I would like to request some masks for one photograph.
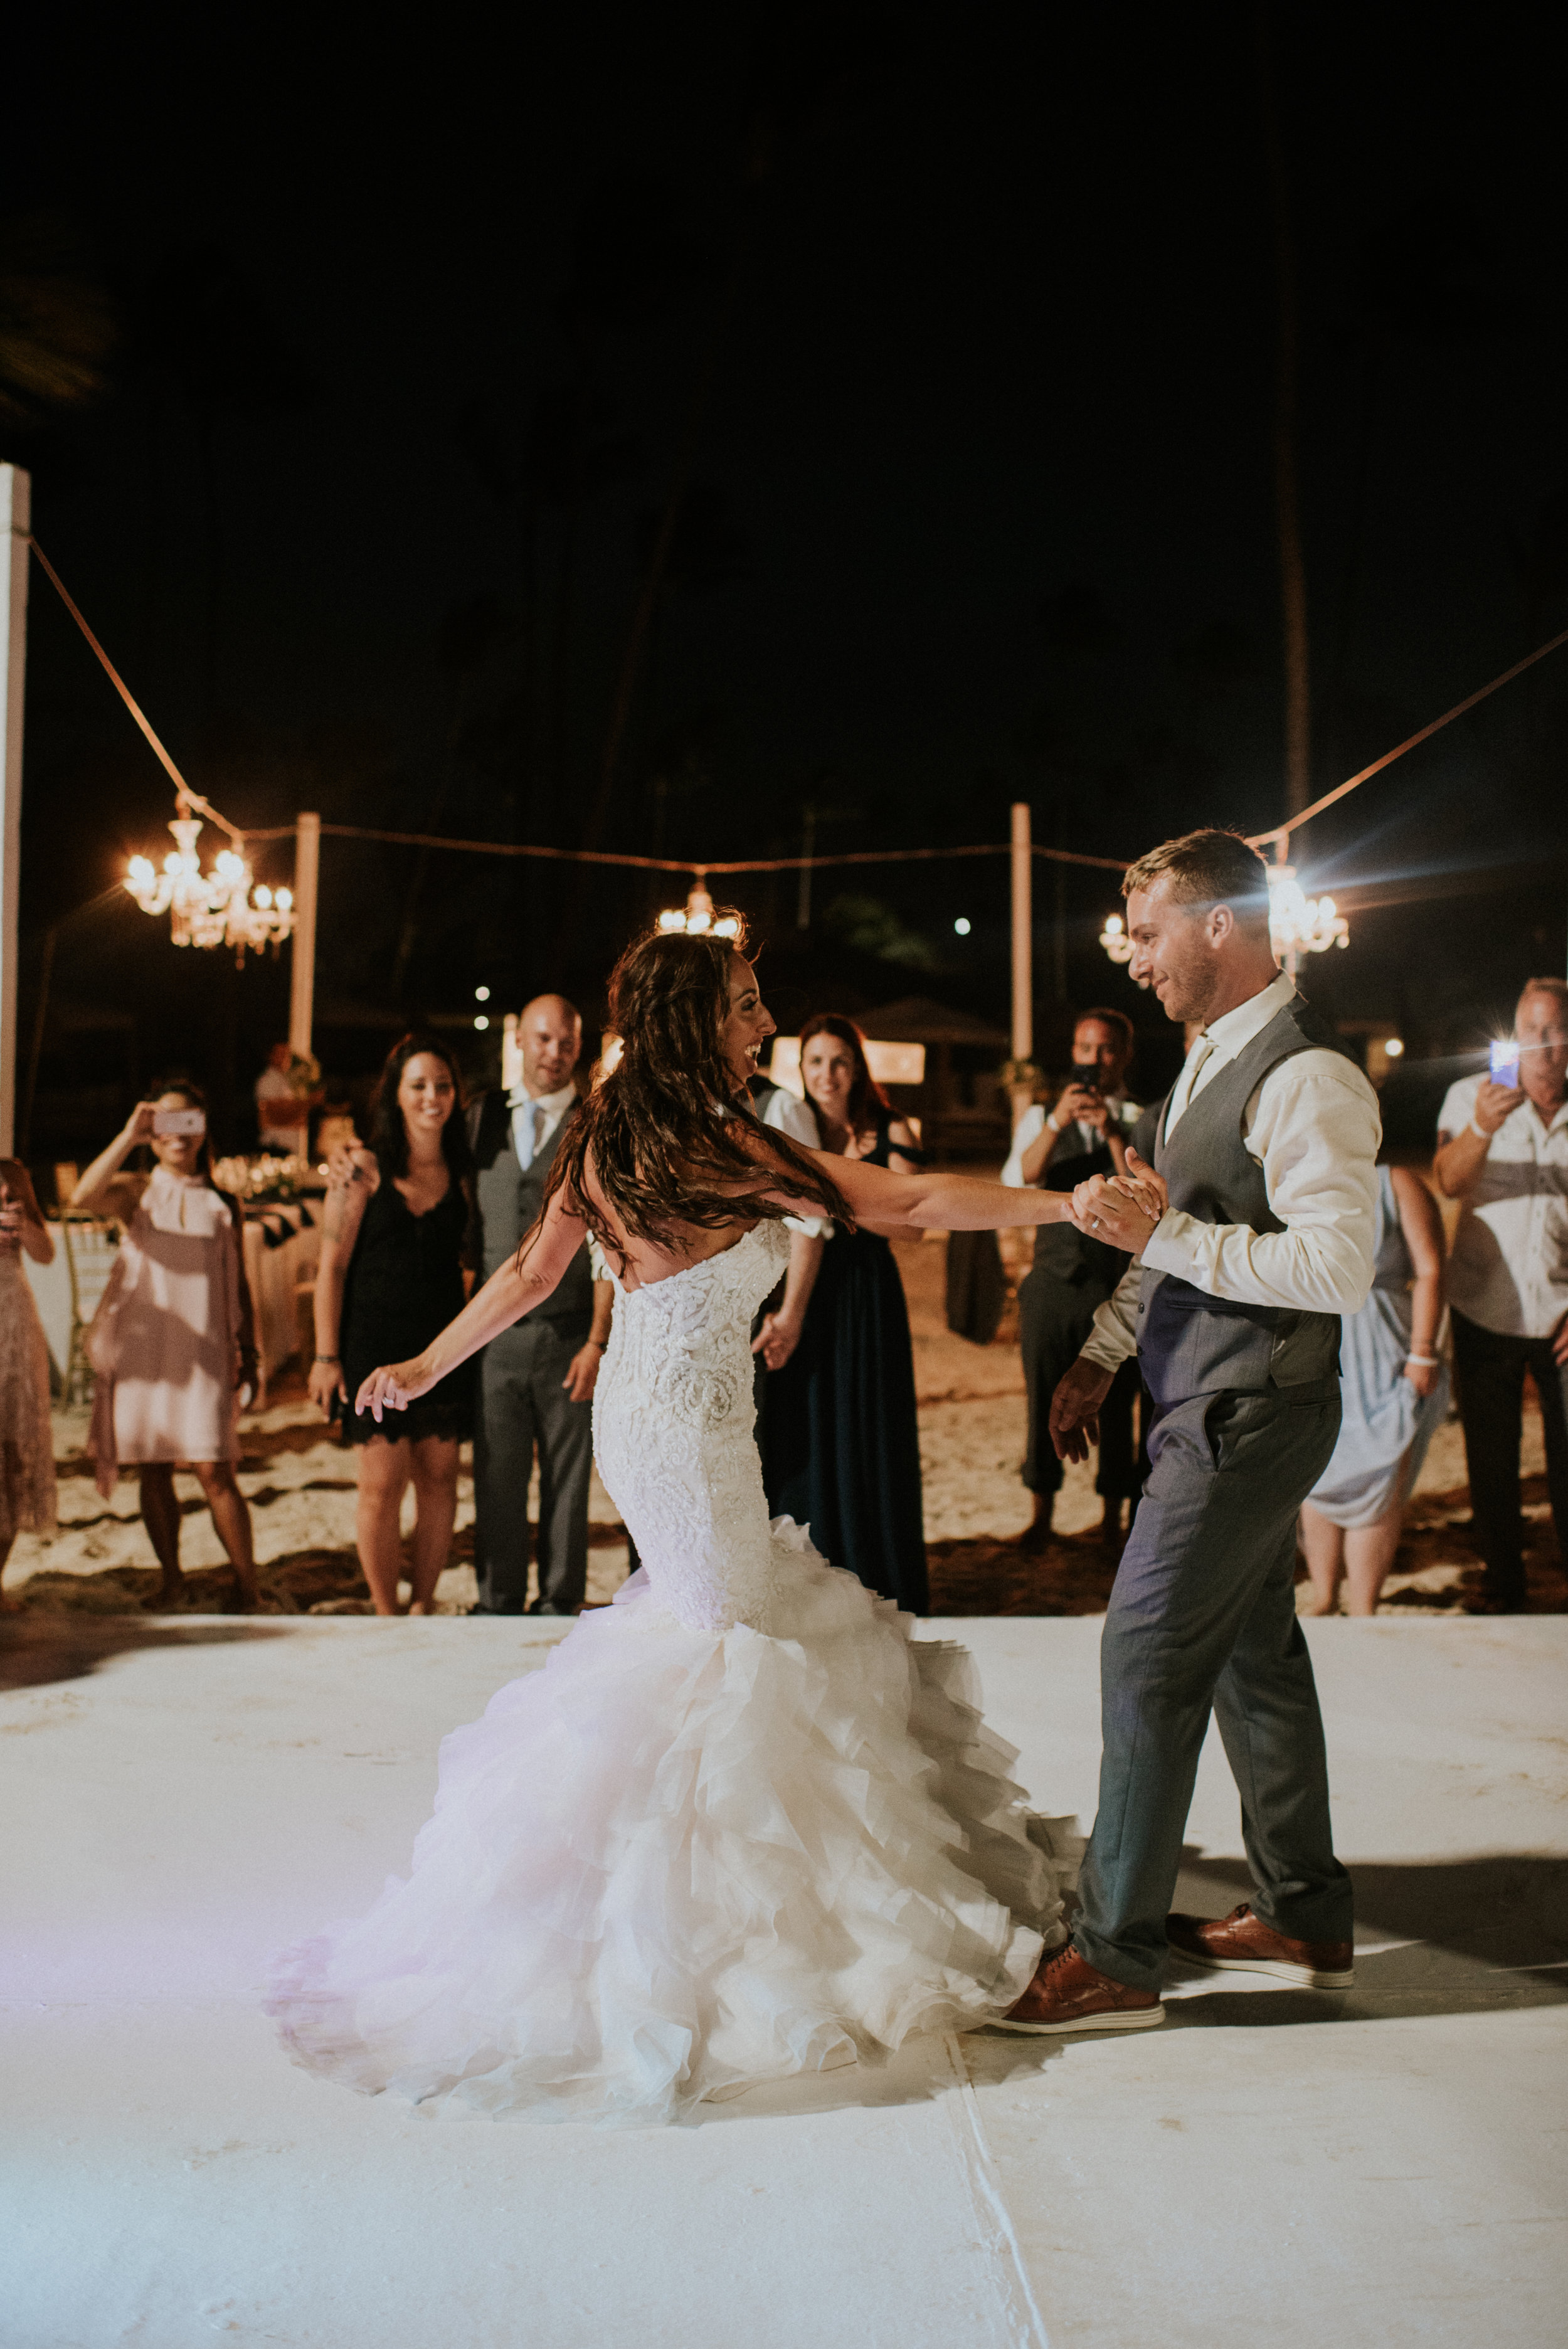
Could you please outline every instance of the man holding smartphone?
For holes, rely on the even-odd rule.
[[[1128,1261],[1125,1255],[1063,1224],[1041,1226],[1036,1235],[1033,1268],[1019,1288],[1020,1340],[1028,1398],[1028,1439],[1022,1479],[1034,1496],[1034,1516],[1024,1540],[1037,1544],[1047,1539],[1063,1470],[1047,1432],[1052,1392],[1087,1341],[1099,1306],[1113,1293]],[[1073,1032],[1071,1080],[1050,1110],[1037,1102],[1020,1119],[1001,1179],[1008,1186],[1068,1191],[1096,1174],[1109,1176],[1125,1170],[1125,1144],[1141,1112],[1127,1096],[1125,1081],[1134,1042],[1131,1022],[1119,1011],[1094,1009],[1079,1017]],[[1115,1540],[1120,1531],[1123,1504],[1135,1508],[1140,1478],[1132,1420],[1140,1382],[1135,1361],[1122,1365],[1100,1413],[1098,1487],[1103,1505],[1099,1537]]]
[[[1440,1191],[1462,1206],[1449,1275],[1455,1369],[1470,1485],[1475,1537],[1487,1569],[1480,1612],[1514,1613],[1526,1606],[1520,1467],[1524,1372],[1532,1374],[1542,1413],[1549,1490],[1560,1555],[1568,1563],[1568,982],[1543,977],[1524,983],[1510,1046],[1493,1046],[1490,1074],[1464,1079],[1450,1087],[1440,1113],[1434,1173]]]

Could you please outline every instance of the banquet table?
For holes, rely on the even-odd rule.
[[[283,1205],[246,1206],[243,1239],[245,1267],[255,1314],[263,1398],[275,1373],[301,1351],[300,1290],[313,1284],[319,1257],[321,1203],[315,1199]]]

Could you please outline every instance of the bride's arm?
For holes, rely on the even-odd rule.
[[[585,1224],[565,1207],[558,1191],[520,1254],[500,1268],[421,1354],[410,1361],[376,1369],[362,1384],[356,1402],[356,1410],[370,1412],[379,1423],[384,1409],[400,1410],[423,1394],[521,1316],[542,1303],[553,1291],[584,1241]]]
[[[1073,1221],[1070,1194],[1007,1188],[996,1182],[936,1171],[898,1174],[827,1153],[811,1152],[849,1204],[857,1222],[875,1230],[896,1226],[944,1230],[996,1229]],[[789,1202],[794,1213],[819,1212],[786,1194],[781,1183],[776,1203]]]

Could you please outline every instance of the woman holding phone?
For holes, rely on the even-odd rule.
[[[122,1131],[79,1178],[70,1206],[118,1215],[125,1225],[122,1245],[87,1341],[96,1377],[89,1450],[96,1460],[98,1488],[107,1498],[124,1465],[139,1471],[142,1517],[161,1569],[160,1588],[147,1604],[157,1609],[179,1602],[184,1588],[179,1557],[181,1506],[172,1484],[176,1465],[188,1467],[199,1481],[237,1580],[242,1612],[255,1608],[258,1597],[249,1510],[235,1476],[241,1390],[256,1382],[253,1319],[243,1264],[242,1208],[212,1184],[203,1093],[183,1079],[171,1081],[134,1110]],[[145,1142],[156,1163],[144,1189],[122,1171],[132,1151]]]

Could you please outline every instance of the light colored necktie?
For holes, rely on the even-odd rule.
[[[1194,1099],[1199,1077],[1215,1049],[1212,1040],[1204,1033],[1198,1039],[1195,1057],[1191,1062],[1183,1094],[1175,1116],[1167,1120],[1167,1133],[1171,1132]]]
[[[527,1152],[522,1160],[523,1170],[528,1171],[533,1164],[538,1152],[545,1113],[542,1104],[536,1101],[530,1101],[527,1104],[528,1113],[522,1124]]]

